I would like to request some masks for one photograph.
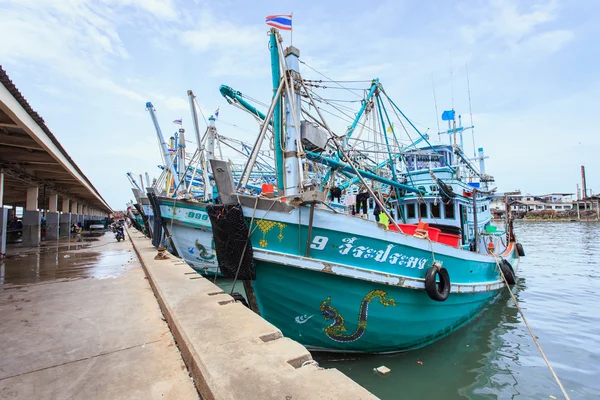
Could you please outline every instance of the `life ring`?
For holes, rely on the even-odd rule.
[[[516,243],[516,247],[518,255],[521,257],[525,256],[525,253],[523,247],[521,243]]]
[[[448,298],[450,291],[451,285],[449,276],[448,272],[445,268],[436,266],[434,265],[427,270],[425,280],[425,288],[427,293],[432,300],[439,301],[444,301]],[[436,282],[436,279],[439,275],[439,282]]]
[[[514,285],[516,282],[516,278],[512,265],[506,260],[504,258],[500,264],[500,268],[503,274],[506,281],[509,285]]]

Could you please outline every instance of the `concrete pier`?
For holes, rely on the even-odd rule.
[[[181,259],[171,256],[166,260],[154,260],[157,250],[152,246],[151,241],[138,231],[129,229],[131,239],[152,287],[202,399],[279,399],[375,399],[372,394],[337,370],[320,368],[306,349],[298,343],[282,336],[281,331],[241,304],[236,302],[210,281],[198,275]]]
[[[198,399],[198,395],[179,352],[129,240],[117,243],[110,233],[100,237],[83,236],[81,241],[45,241],[36,249],[8,248],[9,258],[2,261],[0,293],[0,399]]]

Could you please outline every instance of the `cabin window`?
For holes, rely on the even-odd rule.
[[[415,204],[407,204],[406,206],[407,214],[407,218],[416,218],[416,215]]]
[[[444,210],[445,218],[448,219],[455,219],[455,216],[454,203],[450,202],[449,204],[445,204],[444,206]]]
[[[428,218],[427,213],[427,204],[425,203],[420,203],[419,206],[419,217],[422,218]]]
[[[441,216],[441,208],[440,203],[432,203],[431,206],[431,214],[432,218],[440,218]]]

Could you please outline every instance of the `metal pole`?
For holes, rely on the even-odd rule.
[[[238,183],[237,190],[246,186],[250,176],[250,171],[251,171],[260,151],[260,148],[265,135],[268,129],[270,119],[279,102],[279,97],[284,86],[284,82],[281,81],[278,89],[265,118],[263,121],[263,125],[260,133],[257,138],[256,142],[250,155],[248,161],[245,166],[239,181]],[[246,177],[246,172],[249,174]],[[275,136],[275,130],[274,133]]]
[[[308,232],[306,249],[305,256],[308,257],[310,256],[310,250],[312,231],[314,215],[314,210],[315,204],[313,201],[310,205],[309,223],[308,228]]]
[[[473,188],[473,213],[474,229],[475,251],[477,254],[479,251],[479,235],[478,229],[477,208],[477,199],[476,201],[477,194],[477,190]]]

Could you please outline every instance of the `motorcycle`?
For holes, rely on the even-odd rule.
[[[118,227],[114,229],[115,233],[115,237],[119,243],[121,240],[125,240],[124,232],[122,227]]]

